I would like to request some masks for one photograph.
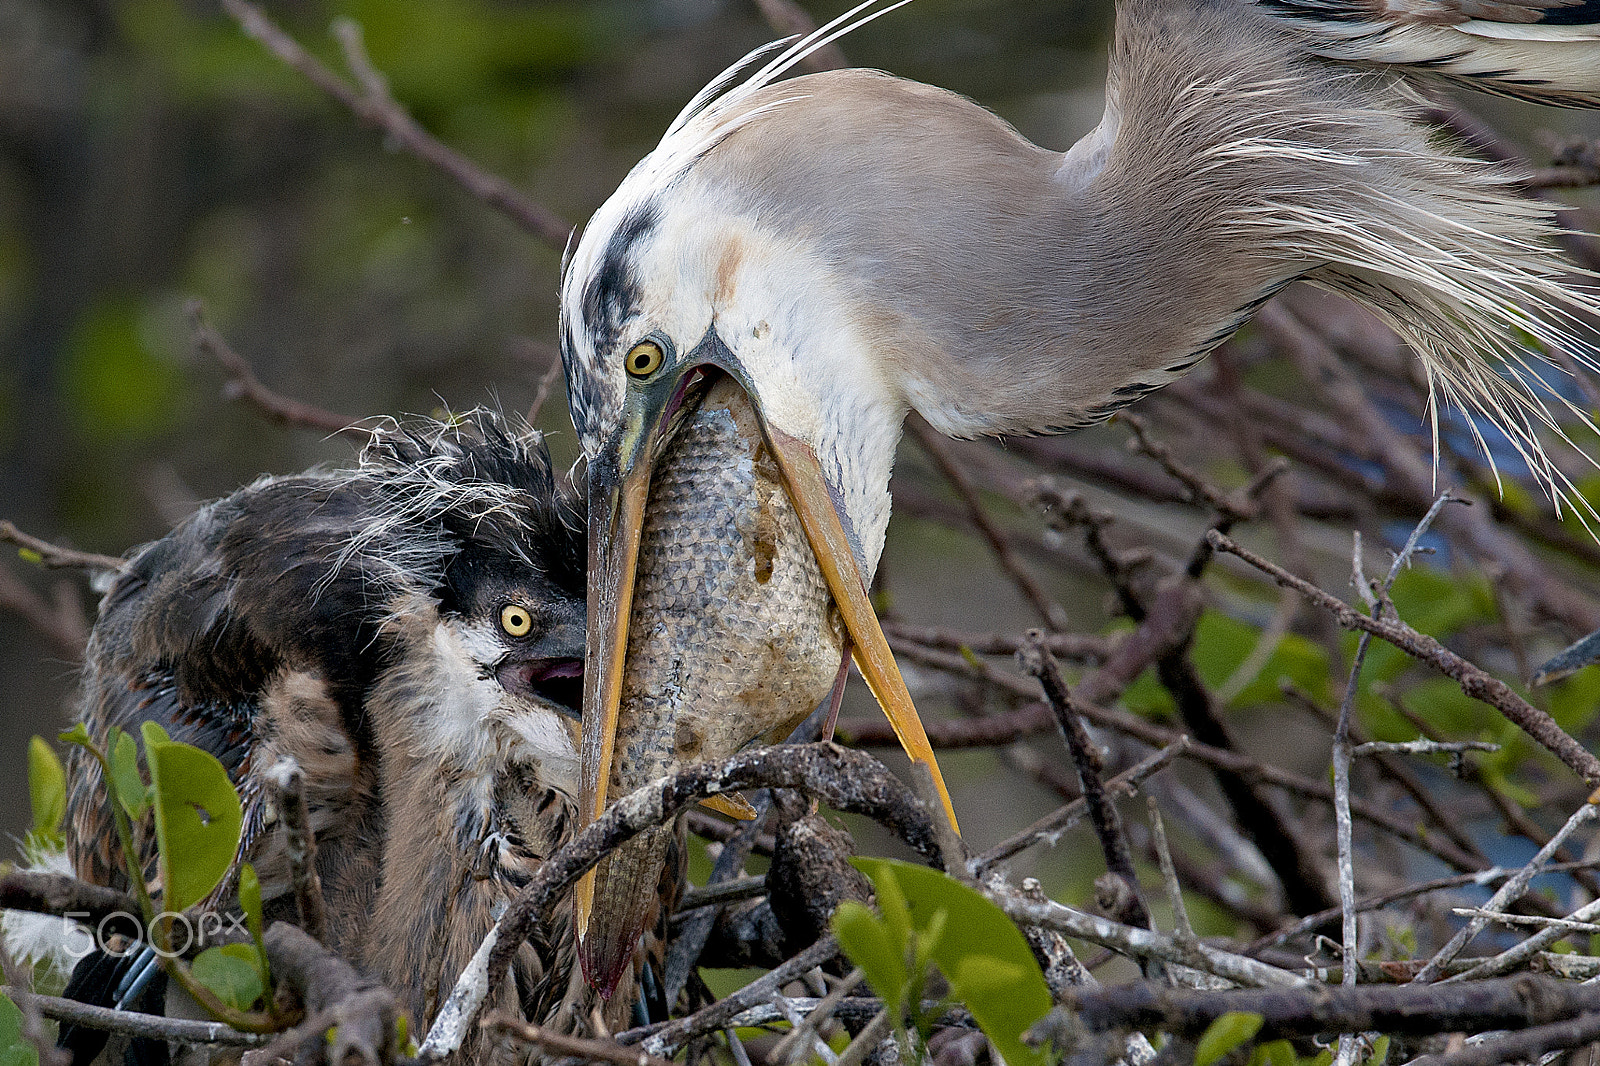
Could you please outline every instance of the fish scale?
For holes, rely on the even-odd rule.
[[[780,741],[829,693],[843,655],[843,626],[744,391],[730,378],[714,383],[701,405],[681,426],[653,473],[641,536],[609,795],[618,798],[686,763],[723,758],[758,740]],[[624,921],[600,923],[612,931],[585,940],[586,969],[591,978],[610,983],[587,964],[590,957],[620,961],[633,940],[654,920],[659,876],[671,831],[663,828],[634,839],[597,867],[594,911],[624,914]]]

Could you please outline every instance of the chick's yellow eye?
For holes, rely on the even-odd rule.
[[[516,637],[524,636],[529,633],[532,627],[532,619],[530,613],[524,608],[514,604],[503,606],[500,617],[500,623],[504,631],[510,635]]]
[[[625,364],[628,374],[641,378],[650,376],[660,369],[665,359],[664,352],[660,346],[650,341],[643,341],[633,347],[626,356]]]

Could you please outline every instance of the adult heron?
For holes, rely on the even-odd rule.
[[[633,657],[659,652],[629,639],[639,530],[651,507],[651,471],[673,455],[674,436],[720,378],[744,391],[864,672],[914,758],[933,761],[864,594],[884,543],[893,452],[910,409],[953,437],[1057,432],[1092,424],[1189,370],[1281,288],[1299,279],[1355,299],[1412,342],[1433,385],[1501,426],[1557,496],[1571,492],[1537,438],[1554,420],[1531,379],[1537,349],[1559,348],[1593,365],[1595,295],[1564,280],[1573,269],[1552,250],[1550,213],[1515,194],[1507,173],[1434,144],[1412,80],[1424,76],[1555,105],[1600,107],[1600,3],[1595,0],[1119,0],[1102,121],[1065,153],[1042,149],[969,99],[875,71],[843,70],[778,80],[814,49],[899,5],[868,1],[799,42],[756,52],[696,96],[586,226],[561,280],[562,346],[574,419],[589,466],[590,571],[581,817],[592,818],[627,781],[613,768],[613,752],[654,744],[661,717],[618,715]],[[587,941],[603,942],[590,977],[612,973],[627,945],[628,905],[608,898],[579,913]],[[691,667],[695,648],[672,650]]]

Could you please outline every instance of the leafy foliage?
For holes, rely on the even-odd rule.
[[[1196,1066],[1211,1066],[1228,1053],[1253,1039],[1264,1023],[1263,1015],[1255,1013],[1229,1011],[1212,1022],[1197,1042],[1194,1062]]]
[[[214,993],[227,1005],[241,1011],[251,1009],[262,996],[265,988],[257,962],[257,952],[251,944],[225,944],[208,948],[199,954],[192,963],[191,971],[195,979]]]
[[[951,997],[967,1006],[986,1034],[1012,1066],[1042,1066],[1047,1058],[1021,1041],[1022,1034],[1050,1010],[1052,999],[1039,966],[1020,931],[995,904],[975,890],[935,870],[895,860],[859,858],[851,861],[873,881],[881,917],[859,903],[845,901],[834,917],[835,932],[852,961],[859,965],[895,1019],[910,1011],[921,1028],[932,1020],[919,1009],[929,965],[936,965],[948,983]]]
[[[237,791],[219,761],[199,748],[172,740],[161,726],[149,721],[141,724],[148,784],[139,764],[137,743],[127,732],[112,726],[104,750],[95,743],[81,722],[61,734],[59,739],[85,748],[100,764],[115,825],[150,936],[158,945],[169,944],[176,916],[211,896],[233,867],[238,854],[242,828],[242,807]],[[241,864],[238,876],[239,899],[253,943],[207,947],[189,967],[176,958],[163,957],[167,970],[214,1012],[233,1011],[236,1016],[222,1018],[236,1025],[258,1027],[247,1014],[272,988],[263,941],[263,914],[260,882],[250,864]],[[158,904],[149,898],[141,877],[133,825],[153,812],[162,895]],[[30,767],[42,766],[35,776],[38,790],[46,796],[53,787],[50,774],[61,766],[45,745],[47,758],[30,752]]]
[[[62,841],[61,829],[66,809],[66,783],[65,772],[59,757],[44,739],[36,735],[30,739],[28,751],[28,774],[32,821],[30,851],[45,846],[59,846]]]
[[[22,1035],[23,1019],[21,1011],[9,996],[0,992],[0,1066],[38,1066],[39,1059],[37,1049]]]
[[[206,898],[221,883],[235,860],[242,826],[242,813],[239,797],[220,762],[206,752],[189,745],[171,742],[149,744],[147,739],[146,757],[151,779],[165,908],[180,911]]]

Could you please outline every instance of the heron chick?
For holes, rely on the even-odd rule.
[[[631,714],[621,703],[638,655],[673,657],[684,673],[716,667],[695,648],[636,644],[628,631],[655,624],[632,600],[661,562],[638,548],[655,503],[653,469],[697,464],[676,441],[719,380],[741,389],[863,671],[914,758],[933,760],[865,595],[884,543],[894,451],[909,410],[955,437],[1058,432],[1094,423],[1189,370],[1280,289],[1299,279],[1355,299],[1411,341],[1436,389],[1501,426],[1554,496],[1578,496],[1541,447],[1540,432],[1556,425],[1534,365],[1547,348],[1596,364],[1595,294],[1565,281],[1574,271],[1553,249],[1550,212],[1516,195],[1510,173],[1434,145],[1413,79],[1428,77],[1563,106],[1600,107],[1600,5],[1594,0],[1413,0],[1119,0],[1102,122],[1065,153],[1040,148],[967,98],[882,73],[851,69],[778,80],[815,49],[900,5],[868,0],[802,41],[757,52],[700,92],[588,223],[561,280],[562,348],[573,416],[589,466],[590,564],[581,818],[594,817],[616,784],[612,752],[670,747],[661,715]],[[588,916],[585,938],[624,943],[635,910],[611,899]],[[750,546],[730,550],[752,569],[761,555]],[[736,448],[720,461],[749,462]]]
[[[559,487],[541,436],[481,411],[455,422],[416,422],[376,433],[356,468],[266,478],[198,511],[164,539],[132,552],[102,602],[86,655],[80,716],[99,742],[113,725],[135,734],[144,720],[217,756],[241,791],[245,821],[239,858],[256,866],[271,917],[292,917],[288,858],[275,819],[268,776],[279,760],[294,759],[303,771],[328,919],[329,946],[396,991],[423,1027],[499,913],[574,826],[584,625],[583,505]],[[566,915],[522,947],[501,1005],[567,1029],[588,1025]],[[80,877],[122,887],[127,880],[95,761],[76,751],[70,761],[69,852]],[[557,1017],[563,1005],[580,1005],[584,1017]],[[123,1001],[136,992],[119,973]]]

